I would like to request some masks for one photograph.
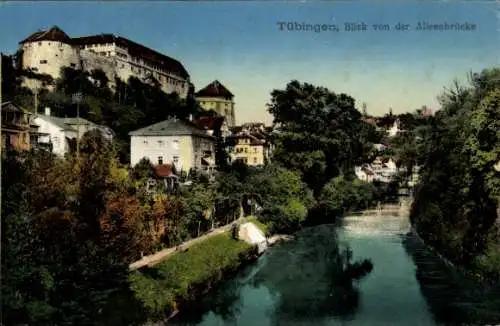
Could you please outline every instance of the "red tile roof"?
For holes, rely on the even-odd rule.
[[[189,78],[189,74],[180,62],[172,58],[123,37],[110,34],[100,34],[102,35],[97,35],[75,38],[72,39],[73,43],[81,46],[89,44],[100,44],[113,43],[123,48],[127,49],[129,54],[134,57],[139,57],[151,64],[156,65],[170,72],[183,78]]]
[[[44,31],[38,31],[32,34],[24,40],[19,43],[22,44],[30,42],[49,41],[57,41],[69,44],[72,42],[72,39],[62,30],[57,26],[54,26],[48,30]]]
[[[421,113],[421,117],[429,117],[434,116],[434,114],[433,110],[429,109],[430,108],[425,108]]]
[[[198,97],[205,97],[224,98],[228,98],[232,99],[234,96],[228,89],[217,80],[215,80],[215,81],[211,83],[204,88],[197,92],[196,95]]]
[[[198,128],[204,130],[213,130],[220,129],[225,119],[224,117],[220,116],[202,116],[192,121],[197,127]]]
[[[170,164],[163,164],[161,165],[155,165],[154,167],[157,177],[167,177],[171,175],[172,173],[172,165]]]
[[[258,146],[259,145],[264,145],[266,141],[259,139],[253,135],[248,133],[243,133],[242,131],[242,133],[235,135],[230,136],[229,135],[228,140],[245,139],[250,139],[250,145]]]

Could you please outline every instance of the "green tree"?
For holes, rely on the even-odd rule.
[[[498,246],[498,241],[494,240],[497,230],[495,224],[497,218],[498,198],[498,180],[499,174],[493,167],[500,159],[498,144],[500,139],[498,131],[498,97],[500,86],[500,69],[485,69],[480,74],[470,74],[470,86],[464,86],[456,83],[440,97],[443,108],[434,118],[429,120],[420,148],[421,153],[426,159],[421,170],[420,181],[412,208],[411,218],[419,231],[427,240],[440,249],[451,259],[470,268],[478,268],[478,258],[482,256],[480,265],[489,265],[483,258],[492,247]],[[490,255],[488,259],[496,260]]]
[[[276,134],[273,141],[277,148],[273,156],[273,161],[279,163],[285,167],[301,173],[303,179],[317,195],[326,182],[341,173],[352,174],[354,170],[354,165],[361,161],[372,147],[370,138],[375,134],[374,129],[362,120],[362,115],[355,107],[355,100],[347,94],[336,94],[323,87],[317,87],[310,84],[293,81],[287,84],[285,90],[274,90],[271,94],[271,100],[267,110],[274,116],[274,122],[280,126],[280,133]]]

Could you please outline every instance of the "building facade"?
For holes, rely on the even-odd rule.
[[[111,34],[105,34],[75,38],[70,37],[58,27],[55,26],[46,31],[38,31],[19,43],[22,51],[22,65],[23,69],[52,76],[55,80],[60,77],[61,68],[66,67],[88,71],[95,69],[100,69],[104,71],[113,86],[116,77],[126,82],[132,76],[146,82],[158,82],[162,90],[167,93],[176,92],[182,98],[186,98],[191,84],[189,74],[181,63],[174,59],[142,45],[122,37]],[[32,81],[27,80],[25,84],[29,87],[33,87]]]
[[[217,80],[216,80],[199,91],[195,95],[197,101],[202,108],[208,111],[212,110],[216,112],[219,116],[223,116],[228,126],[231,127],[235,126],[235,108],[234,95],[223,85]]]
[[[33,120],[33,114],[29,112],[21,107],[16,105],[11,102],[6,102],[1,104],[1,111],[2,115],[1,126],[1,148],[3,152],[8,149],[18,151],[27,151],[33,148],[36,144],[36,139],[39,131],[37,126]]]
[[[88,132],[94,130],[99,130],[105,139],[111,140],[112,136],[103,127],[82,118],[64,118],[53,116],[52,117],[50,108],[45,108],[45,111],[43,115],[37,115],[35,119],[35,124],[39,126],[39,132],[38,143],[51,148],[53,153],[62,156],[66,155],[70,150],[71,146],[76,145],[76,140],[81,138]]]
[[[215,169],[215,138],[204,131],[200,130],[192,123],[175,119],[169,119],[140,129],[129,133],[131,137],[130,149],[131,157],[130,165],[134,166],[146,157],[153,165],[173,164],[178,171],[184,171],[188,172],[192,169],[203,170],[207,171]]]
[[[232,162],[237,161],[241,161],[246,164],[250,166],[263,166],[266,162],[266,144],[264,140],[258,139],[250,134],[241,133],[243,134],[235,135],[228,137],[228,153]]]

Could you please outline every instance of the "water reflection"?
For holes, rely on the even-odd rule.
[[[354,316],[359,304],[359,292],[351,277],[346,277],[346,271],[352,258],[352,253],[349,248],[339,244],[335,231],[334,226],[325,225],[311,229],[303,230],[295,240],[284,244],[272,251],[267,258],[267,264],[255,275],[254,282],[255,286],[266,286],[276,298],[276,304],[274,308],[274,320],[284,320],[291,319],[296,321],[305,320],[309,322],[336,317],[340,319],[349,319]]]
[[[241,293],[244,288],[245,281],[252,272],[254,267],[250,266],[242,271],[237,278],[225,283],[223,286],[213,293],[210,293],[204,297],[198,302],[184,308],[182,313],[172,320],[169,324],[182,325],[197,325],[203,322],[204,318],[210,313],[217,315],[224,323],[224,325],[236,325],[236,318],[240,313],[243,306],[241,299],[242,297]]]
[[[437,324],[442,325],[496,325],[500,323],[500,285],[493,285],[481,284],[476,280],[466,276],[449,267],[438,257],[428,249],[413,234],[409,233],[403,238],[403,245],[407,253],[411,258],[416,266],[415,276],[419,283],[421,291],[427,302]]]
[[[348,320],[353,318],[359,306],[360,297],[355,278],[361,278],[371,271],[372,265],[367,261],[357,264],[352,262],[352,253],[346,245],[339,243],[334,225],[324,225],[301,231],[294,240],[275,247],[260,259],[258,265],[248,268],[236,278],[228,282],[218,291],[208,295],[196,306],[180,315],[171,322],[178,325],[192,325],[202,323],[207,316],[215,314],[222,320],[224,325],[236,324],[237,318],[241,316],[242,302],[242,290],[248,298],[250,291],[259,291],[256,295],[268,301],[264,304],[269,310],[266,319],[275,325],[287,325],[304,321],[318,325],[334,316],[338,320]]]

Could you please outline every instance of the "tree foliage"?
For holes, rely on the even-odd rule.
[[[418,229],[430,242],[443,250],[453,260],[472,268],[485,264],[484,255],[491,256],[492,248],[498,248],[498,240],[491,240],[497,238],[498,232],[496,222],[500,187],[499,186],[500,174],[493,166],[500,161],[500,110],[499,106],[500,70],[496,68],[485,70],[478,74],[470,74],[470,86],[456,84],[441,96],[443,109],[432,121],[425,134],[421,149],[421,155],[426,158],[421,171],[421,184],[417,192],[411,215],[412,221],[417,225]],[[496,274],[500,270],[497,266]]]
[[[313,85],[296,81],[290,81],[284,90],[274,90],[271,94],[271,100],[267,110],[274,116],[274,122],[280,126],[280,131],[275,137],[276,149],[273,160],[287,168],[301,173],[303,179],[317,195],[324,184],[334,177],[342,173],[347,174],[353,174],[354,165],[362,161],[372,147],[372,142],[376,140],[377,134],[372,126],[362,122],[362,115],[355,107],[355,100],[347,94],[337,94],[323,87],[317,87]]]

